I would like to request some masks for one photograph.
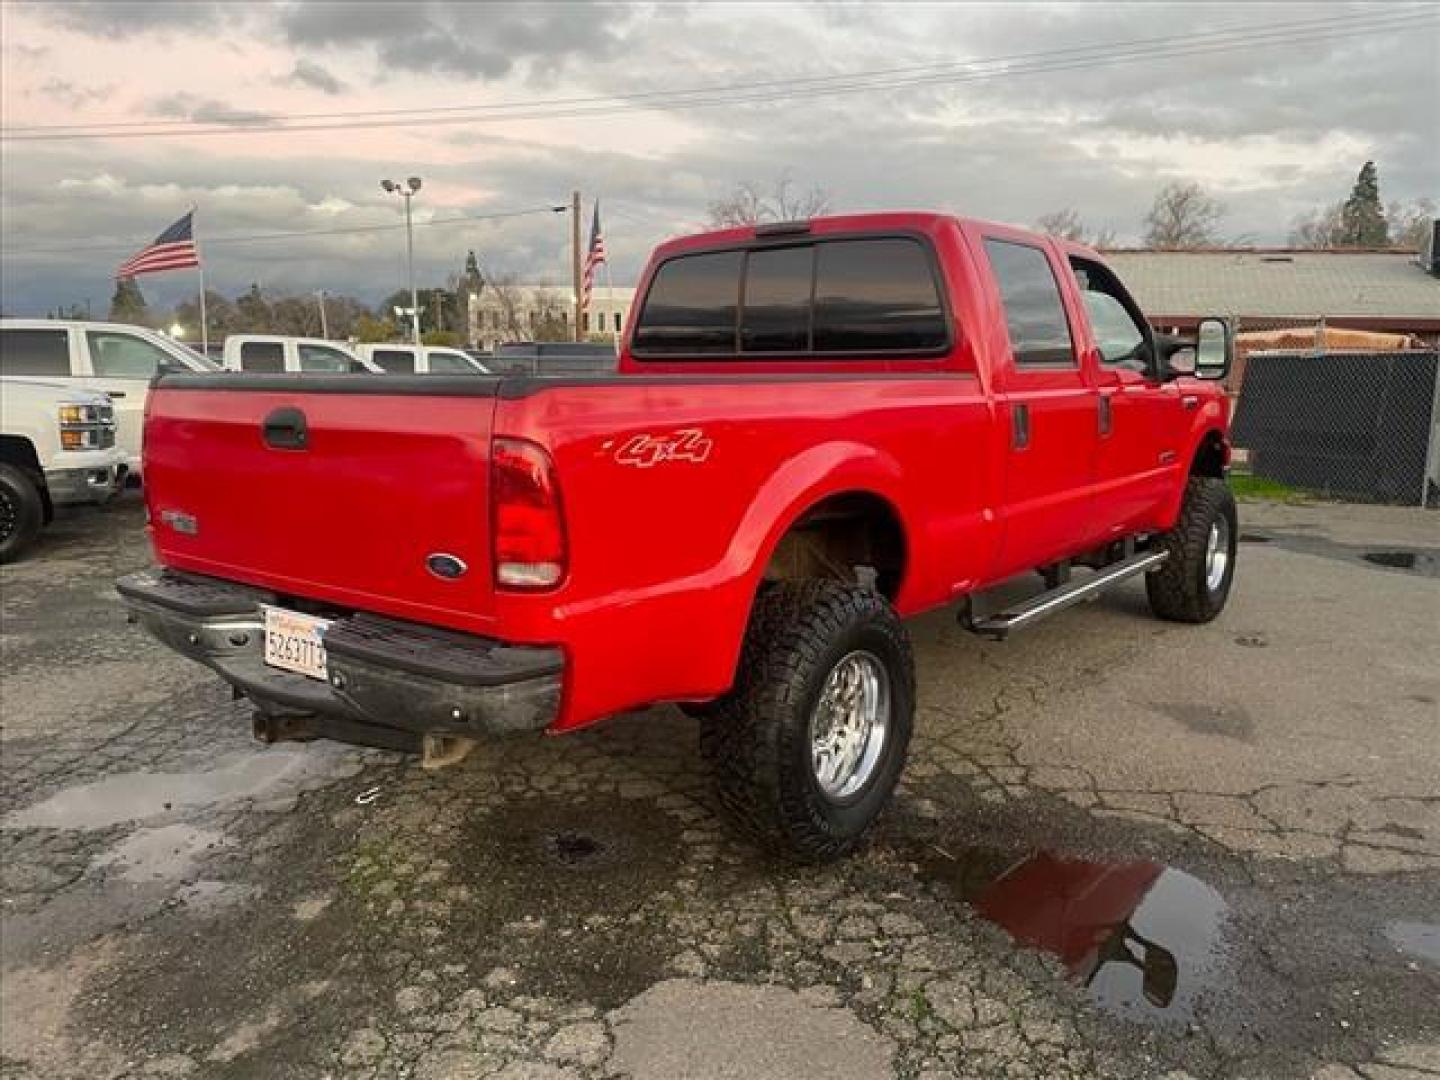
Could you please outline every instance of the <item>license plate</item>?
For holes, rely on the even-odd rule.
[[[264,607],[265,646],[264,659],[266,664],[322,681],[328,679],[323,636],[329,624],[327,620],[279,608]]]

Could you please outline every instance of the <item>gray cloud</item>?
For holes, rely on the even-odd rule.
[[[318,90],[329,95],[339,95],[348,89],[347,84],[318,62],[303,57],[297,60],[288,78],[289,82]]]
[[[91,87],[82,86],[69,80],[51,77],[37,87],[34,92],[65,107],[72,109],[106,99],[112,94],[114,87],[110,85]]]
[[[470,79],[499,78],[523,64],[537,67],[578,55],[592,57],[609,55],[619,44],[629,17],[624,9],[605,5],[514,3],[475,4],[450,3],[341,2],[322,4],[288,4],[280,11],[279,26],[283,38],[294,47],[359,47],[374,50],[382,74],[401,72],[443,73]]]
[[[123,38],[161,30],[190,31],[212,29],[238,14],[236,5],[200,0],[184,0],[180,2],[147,2],[143,0],[75,0],[75,2],[51,4],[44,9],[45,17],[57,25],[92,37]]]
[[[250,126],[272,123],[275,117],[262,111],[237,108],[217,99],[201,97],[185,90],[153,99],[146,104],[146,111],[150,116],[225,125]]]

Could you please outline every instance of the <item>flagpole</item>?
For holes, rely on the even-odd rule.
[[[604,262],[607,291],[607,297],[612,313],[616,311],[614,300],[613,286],[608,255]],[[612,318],[611,330],[612,334],[612,341],[618,351],[619,345],[618,341],[619,331]]]
[[[194,226],[194,214],[197,208],[192,205],[192,221],[191,238],[195,250],[199,282],[199,302],[202,337],[202,354],[208,358],[208,322],[206,306],[206,291],[203,262],[197,235]]]

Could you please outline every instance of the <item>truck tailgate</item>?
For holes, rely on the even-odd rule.
[[[489,545],[488,456],[498,379],[485,378],[405,380],[406,389],[375,376],[167,375],[158,380],[148,402],[144,447],[146,497],[157,558],[167,566],[249,583],[287,594],[480,632],[493,606]],[[441,553],[456,558],[448,578],[431,570],[426,561]]]

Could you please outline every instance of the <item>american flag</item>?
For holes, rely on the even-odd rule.
[[[199,255],[193,237],[193,209],[165,230],[149,245],[121,265],[116,272],[116,278],[132,277],[141,274],[199,266]]]
[[[606,256],[603,236],[601,230],[599,210],[599,200],[596,200],[587,254],[583,268],[581,306],[582,311],[588,309],[597,267],[606,261]]]

